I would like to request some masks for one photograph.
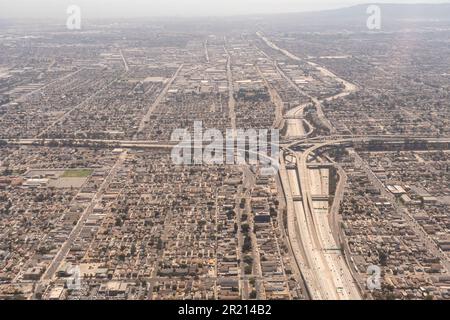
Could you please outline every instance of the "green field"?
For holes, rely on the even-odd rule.
[[[76,170],[66,170],[62,176],[60,177],[65,178],[84,178],[89,176],[92,174],[93,170],[89,169],[80,169]]]

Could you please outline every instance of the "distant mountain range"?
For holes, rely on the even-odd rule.
[[[352,29],[364,27],[369,16],[367,9],[370,5],[374,4],[380,7],[382,26],[389,28],[393,27],[397,28],[402,26],[406,27],[422,25],[450,25],[450,3],[432,4],[385,4],[369,3],[360,5],[331,10],[312,12],[277,14],[261,17],[261,22],[267,25],[290,28],[296,26],[301,26],[307,29],[315,29],[323,27]]]
[[[374,4],[380,7],[383,17],[389,19],[400,20],[405,19],[409,20],[413,19],[418,20],[432,20],[437,19],[446,20],[450,20],[450,3],[434,4]],[[370,4],[360,5],[334,10],[322,11],[321,14],[325,16],[333,17],[333,16],[341,18],[353,18],[358,15],[365,15],[366,11]]]

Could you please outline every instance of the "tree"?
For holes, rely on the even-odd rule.
[[[247,275],[252,273],[252,266],[248,265],[246,265],[244,269],[245,274],[247,274]]]
[[[159,250],[165,249],[164,248],[164,242],[160,239],[158,239],[157,248]]]
[[[379,262],[381,266],[385,266],[387,265],[388,255],[386,252],[382,251],[379,254]]]
[[[247,256],[244,257],[244,262],[250,265],[253,263],[253,259],[252,257],[247,255]]]
[[[249,252],[252,248],[251,238],[247,235],[244,239],[244,243],[242,247],[242,251],[245,252]]]

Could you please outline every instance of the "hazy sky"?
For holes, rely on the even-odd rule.
[[[5,18],[65,18],[67,7],[72,4],[80,6],[83,16],[88,18],[133,17],[176,16],[216,16],[240,14],[293,12],[329,9],[361,3],[368,3],[372,1],[356,0],[0,0],[0,17]],[[419,1],[411,0],[379,0],[374,2],[380,3],[384,2],[391,3],[429,3],[450,2],[443,0],[423,0]]]

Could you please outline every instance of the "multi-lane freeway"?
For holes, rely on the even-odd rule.
[[[317,149],[315,144],[304,152],[288,149],[282,161],[280,175],[288,204],[288,232],[295,259],[302,273],[310,298],[315,299],[339,300],[344,299],[361,299],[360,294],[342,252],[333,235],[329,217],[329,204],[328,200],[329,192],[328,169],[308,169],[309,156]],[[313,131],[312,125],[308,122],[309,132],[305,133],[303,116],[304,110],[309,104],[307,103],[291,110],[285,114],[286,128],[286,138],[294,138],[299,137],[299,141],[310,136]],[[343,82],[345,89],[337,96],[342,97],[357,89],[356,86],[342,80],[326,69],[310,63],[314,67],[323,74]],[[317,113],[323,125],[333,131],[332,125],[324,115],[322,109],[322,101],[301,91],[301,93],[309,98],[317,109]],[[259,33],[259,35],[268,46],[283,53],[291,59],[302,60],[286,50],[280,48]],[[298,87],[288,78],[289,83],[299,91]],[[313,195],[319,196],[319,200],[313,200]]]
[[[319,160],[313,157],[318,150],[322,148],[370,141],[429,140],[449,143],[448,139],[434,139],[429,137],[389,136],[334,136],[335,131],[331,123],[325,116],[322,109],[322,102],[345,97],[358,90],[357,86],[339,77],[327,69],[309,61],[304,61],[323,75],[343,84],[343,90],[335,95],[321,100],[302,91],[281,69],[277,67],[278,72],[301,94],[308,97],[311,102],[299,106],[285,113],[284,117],[286,132],[283,143],[285,152],[281,160],[280,176],[287,204],[288,218],[288,237],[296,263],[301,271],[310,299],[349,299],[353,300],[361,299],[361,295],[350,267],[344,254],[345,250],[340,247],[338,227],[336,221],[336,212],[343,195],[343,182],[339,184],[331,209],[329,205],[329,168],[311,168],[311,162]],[[332,135],[328,136],[311,138],[315,128],[304,119],[304,109],[311,104],[316,108],[318,117],[322,126],[327,128]],[[259,32],[259,37],[270,47],[297,61],[303,60],[286,50],[279,47]],[[345,179],[345,175],[341,171],[339,175]],[[305,132],[305,123],[310,131]]]

